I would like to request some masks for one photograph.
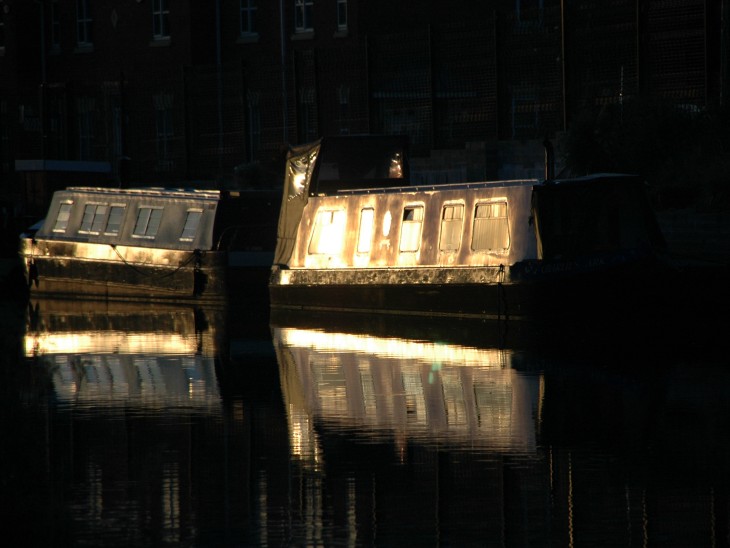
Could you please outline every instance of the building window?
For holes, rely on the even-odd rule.
[[[111,206],[104,233],[108,235],[118,235],[121,229],[125,208],[123,205],[113,205]]]
[[[475,251],[501,251],[507,249],[510,244],[507,214],[507,202],[492,202],[490,203],[481,203],[476,205],[472,241],[472,249]]]
[[[69,201],[61,203],[59,209],[53,229],[53,232],[65,232],[67,228],[70,217],[70,214],[73,203]]]
[[[345,235],[346,215],[344,210],[320,210],[317,214],[311,240],[308,251],[309,254],[319,254],[338,255],[341,251]]]
[[[81,224],[79,228],[79,233],[86,233],[99,234],[103,228],[108,209],[108,205],[98,204],[87,204],[84,209],[84,212]]]
[[[90,0],[77,0],[76,4],[77,8],[77,45],[80,47],[88,47],[92,45],[92,23],[90,7]]]
[[[535,137],[539,122],[539,107],[538,109],[539,102],[537,94],[528,91],[514,93],[512,100],[512,138],[515,139]]]
[[[169,19],[169,0],[152,0],[152,7],[153,29],[153,40],[166,40],[170,38]]]
[[[5,46],[5,28],[4,17],[5,15],[1,5],[0,7],[0,55],[4,54]]]
[[[295,0],[295,33],[307,33],[313,31],[313,0]]]
[[[79,148],[78,155],[80,160],[92,160],[92,154],[94,138],[93,125],[93,116],[95,105],[94,99],[86,97],[82,97],[77,100],[77,113]]]
[[[168,93],[160,93],[154,96],[154,101],[156,136],[157,162],[158,169],[165,171],[172,169],[171,148],[174,135],[173,118],[173,96]]]
[[[183,230],[181,235],[180,240],[185,241],[193,241],[202,217],[202,210],[188,210]]]
[[[298,98],[299,114],[298,120],[299,122],[299,132],[302,142],[307,142],[312,141],[317,138],[317,108],[314,88],[303,88],[299,90]]]
[[[347,31],[348,27],[348,19],[347,4],[347,0],[337,0],[337,30],[341,32]]]
[[[400,244],[399,248],[401,252],[416,252],[420,247],[421,231],[423,220],[423,206],[408,206],[404,208],[401,232]]]
[[[522,25],[531,25],[533,26],[542,22],[543,16],[543,7],[544,0],[515,0],[515,9],[517,17],[517,21]]]
[[[254,161],[258,154],[261,144],[261,120],[260,93],[255,91],[247,91],[247,102],[248,116],[247,120],[248,138],[248,155],[249,161]]]
[[[257,11],[256,0],[240,0],[240,34],[243,36],[248,36],[256,34],[256,17]]]
[[[370,253],[373,230],[374,220],[374,208],[365,208],[361,210],[359,232],[358,236],[357,251],[359,253]]]
[[[50,5],[51,11],[51,51],[60,51],[60,20],[59,13],[58,0],[53,0]]]
[[[145,207],[141,207],[138,212],[136,223],[133,232],[133,237],[151,238],[155,237],[159,228],[163,210],[162,208]]]
[[[443,207],[442,213],[441,228],[439,247],[440,251],[445,252],[455,252],[460,248],[462,231],[463,231],[463,216],[464,206],[461,204],[448,204]]]

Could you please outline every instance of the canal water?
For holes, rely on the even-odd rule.
[[[0,541],[3,546],[87,546],[91,547],[202,546],[726,546],[730,541],[730,427],[729,370],[716,332],[694,337],[630,334],[590,338],[590,330],[558,339],[502,325],[457,322],[417,323],[407,318],[270,317],[268,310],[119,305],[42,300],[26,302],[0,301],[0,424],[3,432],[0,444]]]

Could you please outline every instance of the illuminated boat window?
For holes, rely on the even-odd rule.
[[[73,203],[70,201],[66,202],[62,202],[60,205],[59,211],[53,228],[53,232],[65,232],[70,217],[70,213]]]
[[[86,204],[81,224],[79,228],[79,233],[87,233],[98,234],[102,229],[108,210],[108,206],[104,204]]]
[[[158,231],[162,215],[163,208],[141,207],[138,212],[136,223],[133,232],[134,237],[154,238]]]
[[[461,242],[461,237],[463,226],[463,212],[464,208],[463,204],[448,204],[443,206],[442,214],[441,231],[439,247],[440,251],[447,252],[453,252],[459,249]]]
[[[125,206],[121,205],[112,205],[109,214],[104,232],[105,234],[114,235],[118,235],[120,231],[123,220],[123,216],[125,208]]]
[[[308,250],[309,254],[326,254],[335,255],[341,252],[345,235],[346,215],[344,210],[320,210],[317,214],[311,240]]]
[[[472,242],[472,250],[477,251],[503,250],[509,248],[509,234],[507,214],[507,202],[491,202],[489,203],[480,203],[476,204]]]
[[[420,248],[421,231],[423,220],[423,206],[406,206],[403,212],[403,221],[401,229],[400,247],[399,248],[401,252],[415,252]]]
[[[196,234],[202,215],[202,210],[188,210],[186,219],[185,223],[180,240],[185,241],[192,241]]]
[[[374,210],[371,208],[365,208],[361,210],[359,231],[357,249],[358,253],[368,253],[371,248],[372,234],[373,230]]]

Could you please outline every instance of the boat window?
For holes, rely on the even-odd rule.
[[[111,235],[118,235],[121,229],[125,207],[126,206],[120,205],[111,206],[104,233]]]
[[[460,247],[463,222],[463,212],[464,208],[463,204],[448,204],[443,206],[441,225],[441,231],[439,247],[440,251],[449,252],[457,251]]]
[[[196,234],[202,215],[202,210],[188,210],[186,219],[185,223],[180,240],[187,241],[192,241]]]
[[[373,227],[374,213],[374,208],[365,208],[361,210],[359,231],[357,249],[358,253],[369,253],[371,246]]]
[[[399,249],[403,252],[414,252],[418,250],[420,246],[421,230],[423,219],[423,206],[406,206],[403,212],[403,220],[401,230],[400,246]]]
[[[82,221],[78,231],[81,233],[89,233],[98,234],[104,225],[108,209],[108,206],[103,204],[86,204],[84,210]]]
[[[477,251],[502,250],[509,248],[509,234],[507,216],[507,202],[491,202],[476,204],[472,242],[472,250]]]
[[[138,237],[154,238],[156,234],[160,224],[163,208],[141,207],[138,212],[137,218],[133,233],[133,236]]]
[[[59,209],[53,229],[53,232],[65,232],[67,227],[70,216],[70,212],[73,204],[71,201],[61,202]]]
[[[311,254],[340,254],[345,236],[346,216],[344,210],[320,210],[317,214],[308,252]]]

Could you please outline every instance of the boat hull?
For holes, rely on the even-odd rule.
[[[162,301],[225,302],[228,290],[226,254],[221,252],[196,252],[125,247],[117,248],[107,245],[29,240],[21,244],[21,255],[24,265],[25,277],[30,295],[44,295],[59,298],[88,299],[101,299],[113,301],[140,301],[149,302]]]
[[[516,265],[512,267],[380,269],[301,271],[273,269],[269,288],[272,309],[344,312],[360,312],[409,316],[469,318],[518,322],[566,322],[581,323],[589,319],[593,326],[602,323],[615,325],[626,320],[642,321],[649,324],[666,313],[669,304],[667,296],[673,282],[671,271],[660,264],[633,261],[587,271],[585,265],[566,262],[535,266]]]

